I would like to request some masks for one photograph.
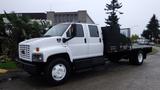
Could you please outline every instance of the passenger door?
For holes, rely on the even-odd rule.
[[[86,40],[86,35],[84,31],[83,26],[80,24],[73,24],[67,32],[67,35],[65,36],[70,37],[69,35],[71,35],[69,33],[73,31],[71,30],[76,30],[76,34],[72,39],[67,42],[67,45],[71,52],[73,59],[78,59],[87,58],[88,56],[88,46]]]
[[[101,33],[103,33],[99,30],[101,29],[97,29],[99,28],[95,25],[88,25],[89,33],[88,41],[89,49],[89,57],[92,57],[103,56],[103,46],[102,37]]]

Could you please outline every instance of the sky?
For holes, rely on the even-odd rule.
[[[1,0],[0,3],[0,13],[3,13],[4,9],[7,12],[12,12],[12,11],[20,13],[25,12],[45,12],[49,11],[64,12],[68,12],[82,10],[87,10],[88,13],[95,23],[100,25],[101,26],[105,26],[105,18],[109,17],[105,14],[104,7],[105,9],[105,4],[110,2],[112,0]],[[119,21],[120,25],[121,23],[121,28],[131,28],[131,33],[140,35],[145,28],[153,14],[156,14],[157,17],[160,21],[160,0],[117,0],[123,4],[123,7],[119,10],[121,11],[125,14],[121,15],[119,15],[120,20]]]

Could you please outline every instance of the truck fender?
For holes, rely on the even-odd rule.
[[[44,50],[42,51],[46,53],[43,53],[44,57],[44,62],[47,62],[47,59],[51,56],[62,54],[68,54],[70,61],[73,62],[73,60],[72,55],[70,50],[64,47],[52,47],[54,48],[50,48],[42,49]]]

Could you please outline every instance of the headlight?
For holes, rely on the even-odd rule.
[[[37,62],[43,62],[43,54],[39,53],[33,53],[32,56],[32,61]]]

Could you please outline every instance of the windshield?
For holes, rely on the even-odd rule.
[[[59,24],[52,27],[52,28],[48,30],[44,36],[44,37],[57,36],[62,36],[63,34],[69,26],[71,24]]]

